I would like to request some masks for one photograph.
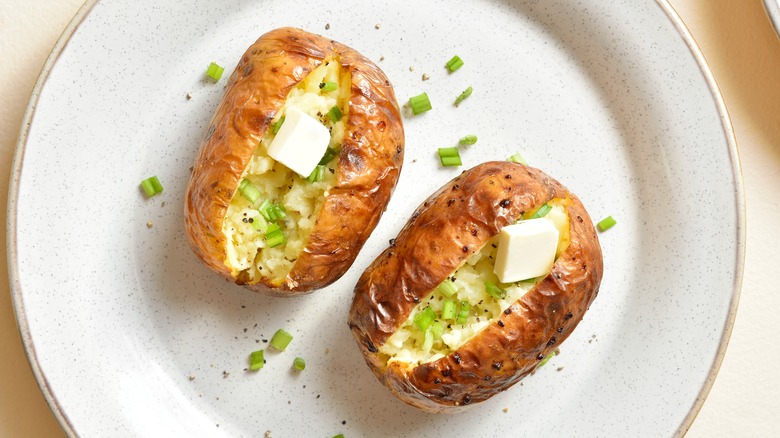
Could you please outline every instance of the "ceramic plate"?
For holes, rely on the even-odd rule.
[[[772,22],[777,33],[780,35],[780,1],[776,0],[764,0],[765,8]]]
[[[314,5],[305,1],[205,1],[110,0],[87,3],[58,43],[35,90],[17,153],[11,192],[9,233],[12,288],[20,325],[31,363],[46,396],[68,434],[90,437],[127,436],[276,436],[521,436],[662,436],[686,431],[717,372],[731,327],[741,279],[744,238],[742,190],[736,149],[722,101],[692,39],[667,4],[627,0],[612,2],[493,0],[367,2],[351,0]],[[606,269],[600,294],[557,358],[513,388],[457,416],[432,415],[414,410],[395,399],[367,369],[345,323],[355,281],[429,193],[463,170],[439,167],[435,151],[467,134],[479,135],[479,143],[463,151],[464,168],[521,151],[529,162],[559,179],[580,197],[595,220],[612,214],[619,225],[600,235]],[[427,90],[435,108],[422,116],[405,119],[407,149],[404,170],[386,213],[351,269],[342,279],[319,293],[293,299],[266,298],[224,281],[198,263],[184,238],[182,197],[199,143],[224,90],[225,78],[216,85],[203,77],[212,60],[232,71],[245,48],[268,29],[294,25],[342,41],[376,61],[392,80],[400,101]],[[263,371],[246,373],[248,353],[262,347],[277,328],[285,328],[296,337],[285,353],[270,354]],[[157,174],[165,187],[164,194],[147,200],[139,190],[140,180]],[[466,63],[456,74],[447,74],[443,64],[457,53]],[[294,356],[305,356],[308,368],[300,374],[290,371]],[[457,109],[452,100],[470,85],[474,94]]]

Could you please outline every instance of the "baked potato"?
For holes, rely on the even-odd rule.
[[[225,92],[203,140],[186,190],[184,211],[186,234],[194,252],[205,265],[230,280],[256,291],[282,296],[308,292],[326,286],[339,278],[350,266],[382,215],[397,182],[403,161],[404,137],[401,115],[391,84],[383,72],[371,61],[346,45],[294,28],[280,28],[267,33],[248,48],[230,77]],[[310,175],[300,175],[269,155],[269,149],[288,113],[304,113],[326,127],[325,140],[330,136],[327,152],[313,158],[320,163]]]
[[[357,284],[349,315],[349,326],[367,364],[378,378],[399,398],[410,405],[431,412],[452,412],[484,400],[508,388],[530,373],[572,333],[597,294],[603,269],[601,249],[591,219],[578,198],[558,182],[537,169],[513,162],[488,162],[465,171],[431,196],[419,207],[391,245],[363,273]],[[546,275],[505,285],[498,281],[494,268],[499,233],[506,227],[538,216],[549,221],[557,231]]]

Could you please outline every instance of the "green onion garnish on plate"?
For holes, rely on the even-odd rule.
[[[456,323],[462,325],[467,323],[470,312],[470,304],[466,301],[460,301],[460,309],[457,316]]]
[[[456,308],[456,302],[453,300],[445,300],[442,307],[441,318],[445,320],[451,320],[455,318]]]
[[[456,71],[464,65],[464,63],[460,57],[456,55],[446,63],[446,67],[450,73],[454,73]]]
[[[437,287],[438,291],[447,297],[452,297],[456,293],[458,289],[452,280],[446,279]]]
[[[265,363],[264,356],[264,350],[260,350],[250,353],[250,362],[249,371],[257,371],[263,368]]]
[[[502,299],[506,298],[507,294],[506,290],[505,290],[490,282],[485,282],[485,288],[487,293],[496,299]]]
[[[219,81],[224,71],[224,68],[213,62],[207,67],[206,75],[211,78],[215,81]]]
[[[163,191],[163,188],[157,176],[153,176],[145,179],[141,182],[141,186],[147,197],[151,197]]]
[[[425,308],[414,316],[413,321],[415,325],[419,330],[424,332],[429,328],[436,318],[436,314],[431,308],[430,306],[426,306]]]
[[[508,157],[506,161],[518,163],[520,163],[524,165],[528,165],[528,164],[524,158],[520,153],[516,153],[509,157]]]
[[[462,164],[461,158],[457,147],[449,147],[445,148],[439,148],[438,152],[442,165],[446,167],[457,166],[463,165]]]
[[[319,84],[319,87],[322,92],[330,92],[334,91],[338,89],[338,83],[336,82],[323,82]]]
[[[275,134],[277,134],[283,124],[285,120],[285,116],[281,116],[272,126],[272,132]]]
[[[280,351],[284,351],[294,337],[283,329],[278,329],[273,336],[270,342],[271,346]]]
[[[607,217],[598,222],[597,227],[599,231],[603,232],[611,228],[616,224],[616,220],[611,216],[607,216]]]
[[[462,145],[472,145],[476,143],[478,139],[476,135],[467,135],[459,140],[459,144]]]
[[[474,89],[470,86],[460,94],[456,99],[454,104],[457,108],[460,104],[460,103],[471,95]]]
[[[296,357],[293,362],[293,368],[298,371],[302,371],[306,368],[306,364],[304,359],[300,357]]]
[[[416,115],[426,112],[432,109],[432,106],[428,97],[427,93],[423,93],[419,95],[414,96],[409,99],[409,103],[411,107],[413,114]]]

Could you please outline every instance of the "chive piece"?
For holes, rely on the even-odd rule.
[[[555,351],[553,351],[542,360],[537,367],[538,368],[542,367],[544,365],[553,357],[558,353]]]
[[[264,356],[264,350],[260,350],[250,353],[250,362],[249,371],[257,371],[263,368],[265,363]]]
[[[425,331],[429,328],[436,318],[436,313],[429,307],[431,306],[426,306],[422,311],[416,314],[413,320],[414,323],[420,331]]]
[[[332,437],[333,438],[345,438],[343,434],[338,434]]]
[[[269,226],[268,222],[261,216],[257,216],[253,218],[251,218],[251,222],[252,226],[255,230],[260,232],[262,233],[266,233]]]
[[[243,179],[240,184],[238,189],[240,193],[244,198],[248,200],[253,204],[257,202],[261,195],[260,190],[256,187],[247,179]]]
[[[441,162],[443,166],[458,166],[462,165],[461,158],[457,147],[449,147],[447,148],[439,148],[438,152]]]
[[[528,165],[527,161],[524,158],[520,153],[516,153],[509,157],[508,157],[506,161],[518,163],[520,163],[524,165]]]
[[[319,85],[320,90],[323,92],[330,92],[334,91],[338,89],[338,83],[336,82],[321,82]]]
[[[300,357],[296,357],[293,362],[293,368],[298,371],[302,371],[306,368],[306,364],[304,359]]]
[[[466,301],[460,301],[460,309],[455,323],[463,325],[467,323],[470,312],[470,304]]]
[[[211,78],[215,81],[219,81],[224,71],[224,68],[213,62],[207,67],[206,75]]]
[[[490,282],[485,282],[485,288],[487,293],[496,299],[502,299],[506,298],[507,294],[506,290],[505,290]]]
[[[277,134],[283,124],[285,120],[285,116],[281,116],[278,121],[274,123],[272,127],[272,130],[273,134]]]
[[[456,55],[446,63],[446,68],[450,71],[448,72],[453,73],[456,71],[464,65],[464,63],[460,57]]]
[[[452,297],[456,293],[458,289],[454,282],[449,279],[445,279],[437,288],[437,290],[447,297]]]
[[[467,135],[459,140],[459,144],[462,145],[472,145],[476,143],[478,139],[476,135]]]
[[[446,300],[443,302],[443,306],[441,314],[441,318],[444,320],[450,320],[455,318],[456,304],[455,300]]]
[[[458,107],[460,103],[471,95],[474,89],[470,86],[460,94],[456,99],[454,104],[457,108]]]
[[[264,199],[258,207],[258,210],[267,221],[271,221],[272,220],[269,215],[269,209],[272,205],[272,204],[269,199]]]
[[[540,207],[531,217],[531,219],[540,218],[544,217],[545,216],[549,213],[552,208],[549,204],[546,203]]]
[[[340,154],[340,150],[332,148],[328,146],[322,158],[318,164],[321,165],[325,165],[329,163],[332,159],[336,157]]]
[[[163,191],[163,188],[157,176],[153,176],[145,179],[141,182],[141,186],[147,197],[151,197]]]
[[[416,115],[426,112],[432,109],[432,105],[426,92],[419,95],[414,96],[409,99],[409,103],[411,107],[413,114]]]
[[[426,330],[424,336],[424,341],[421,350],[424,352],[429,352],[433,345],[434,338],[431,327]]]
[[[324,180],[324,172],[325,166],[323,165],[317,165],[310,175],[307,177],[307,181],[311,183],[312,183]]]
[[[448,167],[461,166],[462,164],[461,158],[458,156],[456,157],[443,157],[441,158],[441,162],[443,166]]]
[[[283,206],[282,204],[275,204],[273,207],[275,219],[283,219],[287,217],[286,211]]]
[[[439,340],[441,339],[444,331],[444,324],[440,321],[435,321],[432,325],[429,330],[432,333],[434,341]]]
[[[286,243],[286,238],[284,234],[281,230],[270,232],[266,232],[265,239],[266,237],[266,242],[270,248],[272,248]],[[271,224],[274,225],[276,224]]]
[[[333,122],[337,122],[341,120],[343,116],[343,115],[341,111],[337,105],[334,105],[329,111],[326,116]]]
[[[282,329],[278,329],[273,336],[270,342],[271,346],[280,351],[284,351],[294,337]]]
[[[598,222],[597,226],[599,230],[599,231],[603,232],[611,228],[616,224],[616,220],[611,216],[609,216]]]

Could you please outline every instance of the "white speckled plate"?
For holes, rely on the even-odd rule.
[[[766,10],[773,24],[775,29],[780,37],[780,0],[764,0],[763,2]]]
[[[275,436],[512,436],[663,436],[687,431],[716,374],[732,325],[741,279],[744,244],[743,198],[737,150],[721,98],[694,42],[668,4],[627,0],[609,2],[505,0],[357,1],[324,2],[249,0],[213,1],[107,0],[87,3],[56,46],[31,99],[14,166],[8,227],[11,281],[18,318],[32,366],[52,407],[68,434],[90,437],[129,436]],[[371,375],[345,325],[355,279],[403,225],[417,204],[461,169],[440,169],[434,150],[473,132],[480,141],[462,154],[466,167],[521,151],[529,162],[555,176],[578,195],[596,220],[612,214],[619,224],[601,236],[606,268],[600,295],[559,356],[521,384],[458,416],[428,415],[401,404]],[[216,85],[204,80],[206,65],[215,60],[230,72],[246,47],[267,30],[284,25],[296,26],[341,40],[378,62],[393,82],[400,100],[427,90],[435,107],[430,113],[406,121],[407,161],[388,211],[347,275],[324,291],[297,299],[269,299],[220,280],[197,261],[183,237],[182,196],[200,139],[223,92],[224,79]],[[247,356],[282,326],[296,336],[286,353],[271,354],[262,372],[246,374]],[[155,173],[166,187],[163,194],[148,201],[139,193],[139,181]],[[455,53],[466,63],[453,75],[445,73],[444,64]],[[470,84],[475,93],[456,110],[451,101]],[[308,368],[298,375],[289,370],[294,356],[306,357]]]

